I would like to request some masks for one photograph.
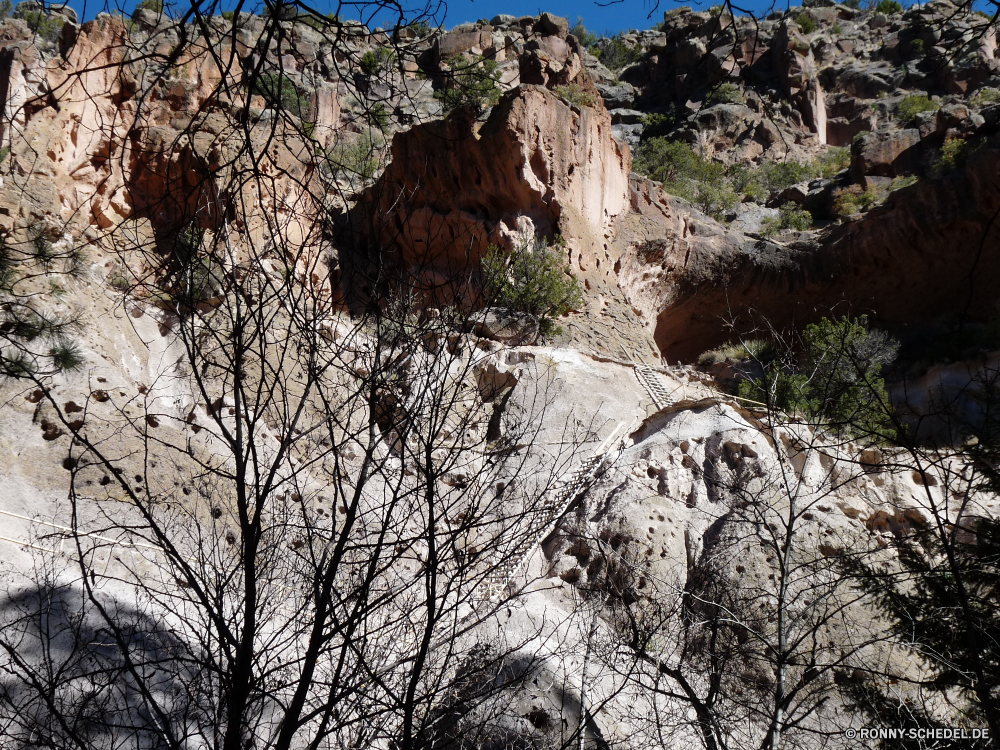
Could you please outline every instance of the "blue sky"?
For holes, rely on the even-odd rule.
[[[654,0],[504,0],[402,0],[403,7],[418,13],[425,8],[448,28],[458,24],[483,18],[488,19],[499,13],[514,15],[536,15],[543,10],[569,18],[571,25],[581,16],[589,31],[600,33],[632,29],[647,29],[662,21],[664,11],[684,5],[705,9],[721,0],[704,0],[701,4],[691,1],[661,0],[657,6]],[[778,2],[767,0],[733,0],[742,8],[757,13],[775,9],[784,10],[790,5],[801,5],[801,0]],[[86,20],[105,9],[105,0],[70,0],[69,4]],[[359,6],[370,7],[376,3],[344,2],[339,8],[343,18],[359,18]],[[338,3],[327,0],[312,0],[311,5],[324,12],[337,11]],[[363,18],[373,27],[381,24],[392,25],[393,21],[385,17],[372,20],[368,11]],[[117,0],[125,14],[129,16],[137,0]],[[244,9],[250,10],[259,5],[258,0],[245,0]],[[231,8],[236,4],[231,0],[223,0],[222,8]],[[107,0],[108,4],[115,5],[116,0]],[[909,0],[904,0],[903,5],[911,4]],[[203,0],[203,8],[208,4]]]
[[[569,18],[571,25],[581,16],[587,28],[593,32],[614,31],[633,28],[647,29],[662,21],[664,11],[684,4],[696,7],[693,3],[660,2],[658,9],[654,0],[625,0],[612,5],[606,5],[606,0],[602,2],[603,7],[593,0],[550,0],[544,3],[528,0],[453,0],[449,5],[447,26],[480,18],[491,18],[498,13],[506,13],[512,15],[536,15],[543,10]],[[705,9],[714,3],[704,2]]]

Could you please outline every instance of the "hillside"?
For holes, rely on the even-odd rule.
[[[219,15],[146,1],[129,18],[103,13],[80,25],[72,8],[24,2],[0,22],[0,238],[0,432],[6,457],[0,494],[4,594],[0,609],[0,736],[13,747],[729,748],[854,747],[864,726],[977,730],[949,747],[998,746],[997,606],[996,289],[1000,287],[1000,75],[995,20],[949,1],[865,9],[818,0],[761,18],[672,7],[654,28],[601,38],[550,13],[441,28],[427,15],[376,30],[295,4]]]

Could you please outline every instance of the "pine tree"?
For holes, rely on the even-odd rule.
[[[73,336],[77,328],[76,315],[60,301],[65,290],[61,284],[65,279],[78,277],[82,269],[82,255],[71,247],[67,249],[58,247],[40,230],[24,242],[16,243],[6,234],[0,235],[0,377],[37,379],[81,368],[84,359]]]

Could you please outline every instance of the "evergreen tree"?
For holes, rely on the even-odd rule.
[[[62,281],[79,276],[82,267],[80,254],[76,250],[60,248],[42,232],[37,232],[27,242],[13,243],[9,235],[0,235],[0,377],[19,378],[40,378],[82,367],[83,357],[73,338],[77,325],[74,313],[60,302],[64,291]]]
[[[928,676],[918,686],[931,695],[958,695],[969,704],[962,723],[969,728],[989,728],[990,739],[976,742],[968,739],[946,740],[937,747],[997,747],[1000,730],[996,706],[1000,703],[1000,523],[996,519],[968,518],[946,525],[941,518],[934,518],[928,525],[893,542],[899,563],[888,568],[873,562],[870,557],[846,558],[843,565],[872,597],[882,615],[889,619],[890,631],[909,647]],[[846,685],[858,707],[882,724],[908,729],[948,728],[953,724],[940,721],[927,706],[899,699],[889,688],[889,681],[898,677],[884,674],[880,680],[870,676]],[[921,748],[929,743],[908,738],[884,743],[889,747]]]

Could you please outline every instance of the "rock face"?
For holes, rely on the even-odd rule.
[[[868,176],[883,176],[894,177],[906,174],[912,174],[919,167],[920,147],[920,131],[915,129],[907,129],[898,132],[880,133],[867,133],[856,139],[852,146],[852,159],[851,170],[859,181]]]
[[[84,24],[65,58],[42,56],[24,42],[6,47],[13,55],[7,79],[6,122],[19,136],[13,139],[11,180],[0,193],[0,201],[8,207],[1,221],[8,230],[37,220],[62,222],[73,234],[81,234],[90,225],[106,230],[128,221],[146,221],[155,233],[171,233],[198,217],[206,229],[218,221],[220,209],[213,195],[213,174],[225,165],[232,166],[236,151],[228,145],[239,124],[234,112],[263,103],[252,99],[219,104],[215,89],[223,75],[206,49],[194,48],[178,61],[178,71],[168,79],[157,79],[124,59],[128,49],[139,44],[121,20],[106,15]],[[247,204],[287,212],[281,206],[300,205],[311,178],[308,166],[295,155],[305,144],[289,129],[275,146],[275,156],[285,174],[267,198],[259,196]],[[316,128],[319,132],[336,130],[339,111],[336,93],[328,89],[316,93]],[[255,138],[262,143],[271,129],[258,114]],[[227,56],[231,48],[223,44],[219,51]],[[45,151],[33,147],[37,143],[47,143]]]
[[[836,308],[886,324],[913,323],[959,312],[982,320],[996,313],[1000,238],[1000,111],[962,97],[998,72],[995,35],[985,35],[971,58],[930,69],[942,59],[914,61],[915,41],[937,42],[927,24],[944,13],[940,0],[891,19],[816,0],[809,9],[763,22],[760,36],[741,20],[683,9],[668,11],[663,28],[625,36],[641,53],[616,79],[569,34],[566,18],[504,16],[417,39],[413,28],[396,34],[406,53],[381,81],[357,60],[387,42],[388,34],[343,23],[344,44],[335,48],[306,24],[269,50],[244,29],[222,44],[238,77],[253,55],[279,61],[309,112],[288,113],[258,92],[226,99],[215,88],[222,75],[204,50],[160,70],[131,63],[130,48],[165,61],[178,41],[150,10],[136,13],[137,28],[105,15],[41,49],[20,20],[4,23],[0,57],[4,136],[12,145],[0,188],[0,229],[24,237],[43,229],[68,245],[102,239],[160,248],[182,228],[237,233],[260,248],[263,272],[284,283],[289,270],[267,252],[277,231],[297,249],[322,247],[332,276],[358,258],[414,269],[429,288],[458,280],[456,295],[473,297],[475,264],[483,250],[560,236],[569,266],[585,288],[585,305],[565,318],[558,346],[537,346],[538,321],[514,311],[492,310],[471,318],[468,331],[434,340],[434,347],[483,358],[467,383],[497,419],[480,426],[490,444],[502,437],[504,418],[518,419],[542,393],[551,407],[537,426],[542,453],[571,434],[590,450],[620,425],[627,444],[544,542],[528,568],[539,584],[509,621],[526,623],[538,610],[574,618],[578,584],[600,584],[609,574],[595,563],[601,545],[646,561],[645,597],[666,599],[706,574],[766,587],[773,563],[740,535],[722,479],[759,477],[785,453],[794,480],[814,489],[835,478],[834,463],[796,461],[796,437],[787,430],[767,438],[754,414],[704,385],[692,368],[647,370],[664,388],[657,392],[630,361],[691,360],[758,315],[779,327],[799,327]],[[183,357],[167,317],[154,304],[121,310],[98,277],[119,266],[105,255],[69,293],[83,311],[85,357],[100,390],[71,374],[53,391],[68,411],[121,398],[161,403],[148,426],[180,435],[194,428],[195,407],[216,410],[198,394],[178,392]],[[777,191],[767,207],[748,200],[727,227],[632,171],[632,152],[616,135],[639,140],[656,124],[722,162],[808,157],[853,142],[851,170]],[[917,479],[884,471],[874,449],[843,463],[859,473],[803,517],[801,544],[814,561],[925,522]],[[0,504],[21,515],[59,510],[69,437],[44,411],[52,406],[1,382],[0,443],[17,460],[0,492]],[[784,242],[763,237],[764,221],[780,219],[786,201],[807,207],[847,189],[889,184],[895,177],[920,174],[924,180],[892,193],[871,211]],[[434,90],[444,84],[448,57],[461,53],[494,57],[505,93],[482,122],[461,111],[444,118]],[[583,711],[552,685],[579,676],[582,636],[551,639],[566,650],[545,656],[549,688],[521,691],[515,719],[534,728],[577,726]],[[661,740],[632,734],[633,697],[624,691],[586,725],[592,745],[651,747]],[[954,90],[954,98],[904,124],[892,114],[915,83]],[[364,133],[379,156],[383,131],[392,134],[387,164],[357,164],[353,178],[329,165]],[[264,159],[261,183],[219,194],[224,178],[246,165],[232,145],[239,132]],[[926,170],[925,157],[964,136],[982,140],[962,170],[943,175]],[[742,79],[744,70],[763,92],[743,92],[743,102],[709,100],[710,86]],[[958,372],[934,371],[921,386],[965,387]],[[320,214],[343,220],[320,238],[310,228]],[[338,321],[316,327],[326,341],[345,336]],[[327,271],[314,268],[300,280],[320,287]],[[367,92],[383,106],[380,119],[365,111]],[[177,468],[159,466],[156,479],[168,487]],[[594,678],[611,695],[614,676]],[[747,676],[765,687],[774,675]],[[367,365],[352,353],[356,375]]]
[[[411,266],[432,268],[440,273],[462,268],[491,244],[504,245],[508,233],[520,231],[519,219],[528,219],[533,234],[550,237],[561,234],[573,254],[593,263],[598,249],[611,237],[615,223],[628,210],[627,181],[631,161],[629,151],[611,137],[611,118],[603,108],[571,106],[544,87],[525,85],[505,97],[480,127],[458,113],[442,122],[417,126],[394,137],[391,163],[381,179],[359,203],[386,247],[391,247]]]
[[[351,217],[339,254],[366,246],[421,271],[433,285],[467,269],[490,244],[508,248],[533,236],[562,236],[570,265],[586,289],[586,307],[567,319],[567,339],[586,349],[691,358],[720,340],[719,318],[737,317],[750,307],[784,323],[805,323],[819,307],[845,301],[888,322],[953,313],[956,293],[971,315],[990,315],[987,289],[995,277],[991,256],[969,250],[995,241],[996,149],[988,145],[961,173],[897,192],[861,220],[782,243],[765,240],[758,234],[779,205],[792,201],[827,217],[835,196],[852,187],[886,191],[895,177],[928,174],[927,164],[948,138],[995,138],[999,107],[955,94],[903,124],[895,110],[917,84],[972,91],[997,72],[995,35],[985,34],[975,55],[931,75],[914,50],[939,41],[929,29],[946,11],[939,2],[886,19],[842,7],[797,9],[752,28],[743,20],[680,9],[666,13],[662,30],[626,34],[639,56],[613,83],[558,16],[501,17],[417,39],[414,31],[399,37],[408,52],[384,80],[351,68],[359,88],[385,98],[392,138],[386,170],[365,186],[337,174],[323,182],[308,154],[314,148],[258,95],[230,101],[213,95],[221,74],[209,55],[182,57],[165,77],[124,60],[129,45],[165,57],[177,40],[162,19],[144,16],[138,33],[108,15],[82,25],[73,42],[34,42],[23,21],[7,21],[0,66],[7,108],[3,126],[12,138],[11,173],[0,192],[0,226],[9,231],[36,224],[60,224],[72,235],[122,228],[146,243],[159,243],[197,215],[202,228],[213,230],[225,212],[215,195],[218,173],[235,165],[230,136],[245,118],[260,143],[282,128],[273,156],[277,179],[263,197],[243,196],[246,204],[277,215],[296,242],[314,241],[288,210],[332,200]],[[702,154],[725,162],[811,157],[830,144],[852,143],[851,169],[821,184],[805,183],[775,194],[768,208],[745,203],[730,230],[652,184],[629,178],[632,154],[621,138],[637,144],[668,103],[675,109],[668,135],[695,143]],[[334,152],[346,131],[364,129],[365,114],[336,67],[389,39],[358,25],[344,25],[346,48],[335,49],[310,27],[299,24],[277,57],[307,99],[313,141]],[[434,93],[453,53],[493,56],[507,92],[482,124],[458,113],[444,120]],[[760,91],[745,88],[742,102],[708,100],[712,85],[739,80],[745,72]],[[219,38],[223,56],[235,42],[234,69],[254,45],[253,20],[234,40]],[[261,241],[269,232],[262,213],[240,230]],[[567,84],[593,106],[565,98]],[[970,21],[951,19],[955,32],[968,31]]]
[[[962,173],[943,179],[922,181],[893,195],[886,204],[870,213],[864,221],[843,225],[818,238],[783,245],[764,241],[751,242],[688,209],[688,215],[669,209],[677,199],[657,199],[658,226],[664,240],[645,249],[638,244],[622,263],[621,282],[628,298],[655,320],[654,336],[659,347],[669,360],[687,360],[726,339],[721,322],[743,319],[751,309],[779,326],[801,327],[839,305],[853,314],[869,313],[882,326],[932,320],[960,309],[981,321],[993,314],[993,291],[1000,282],[1000,264],[984,250],[1000,243],[1000,227],[992,218],[1000,208],[1000,145],[995,141],[977,153]]]

